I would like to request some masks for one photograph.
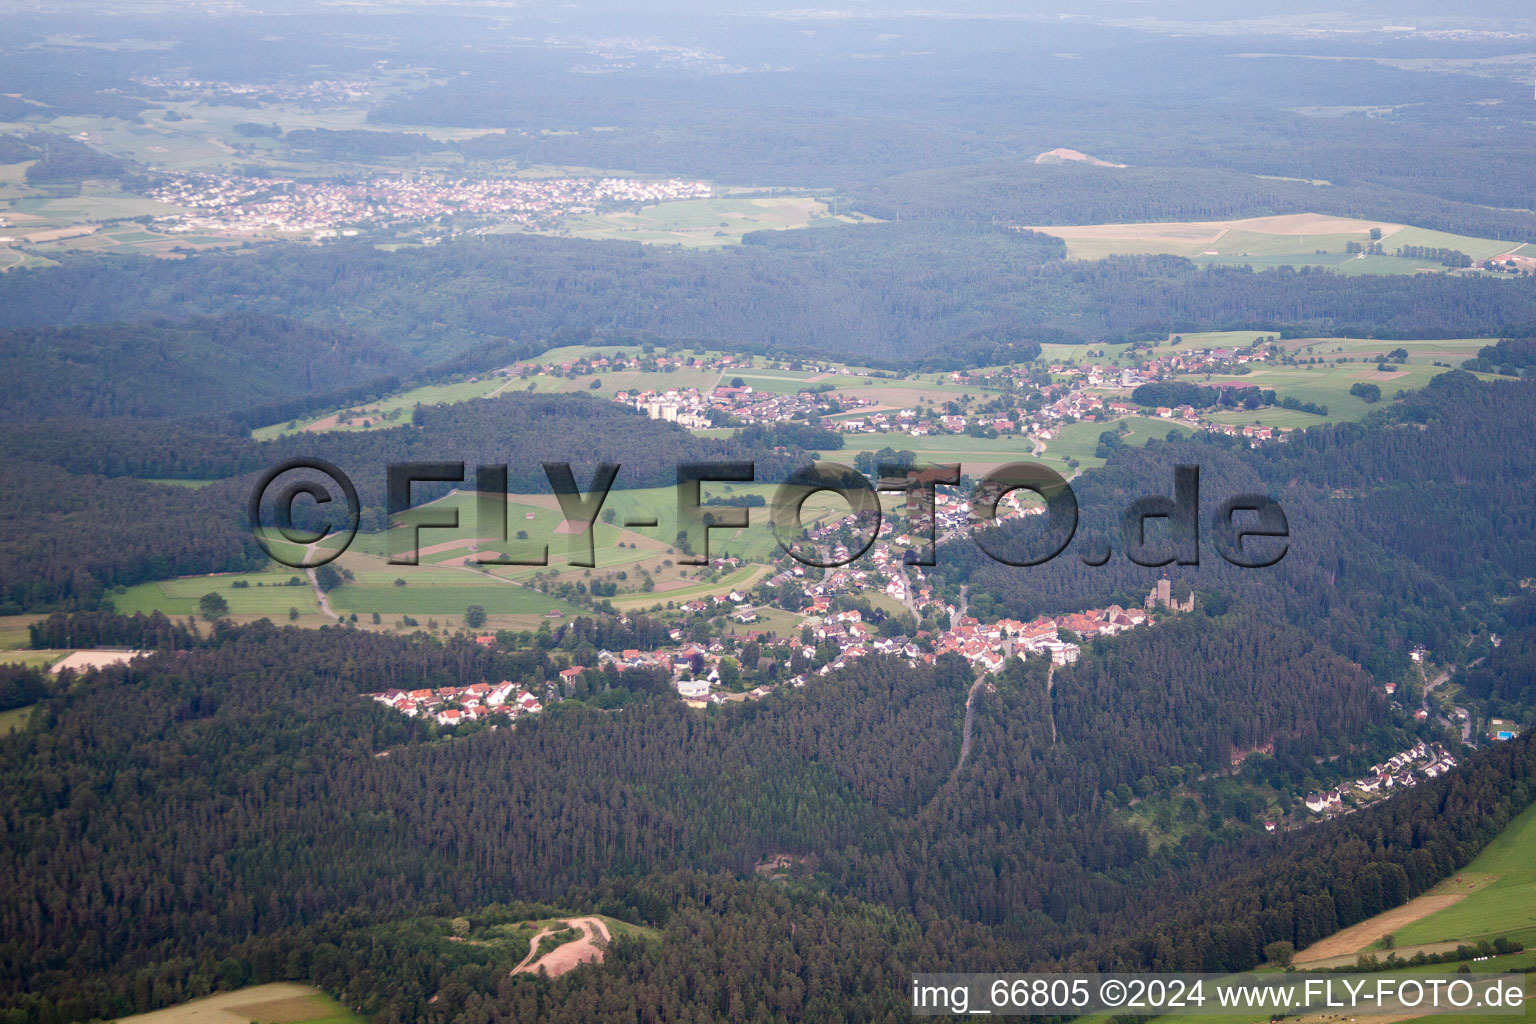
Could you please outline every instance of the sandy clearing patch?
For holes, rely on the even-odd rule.
[[[567,919],[564,924],[581,931],[581,937],[560,945],[537,961],[529,962],[543,937],[550,934],[551,929],[544,929],[531,939],[530,956],[510,973],[514,975],[520,973],[537,973],[542,969],[551,978],[560,976],[583,963],[600,962],[603,958],[603,952],[611,938],[607,925],[596,916]]]
[[[1094,166],[1116,168],[1125,168],[1125,164],[1114,163],[1090,156],[1074,149],[1059,147],[1037,155],[1032,162],[1036,164],[1043,164],[1055,160],[1084,162]]]
[[[58,674],[66,669],[78,672],[125,663],[140,655],[141,651],[109,650],[96,650],[94,651],[77,651],[67,656],[52,666],[49,670],[51,674]]]
[[[1452,905],[1465,898],[1466,893],[1444,893],[1423,895],[1405,904],[1342,930],[1297,953],[1294,962],[1299,966],[1308,965],[1315,961],[1356,954],[1370,945],[1404,926]]]
[[[329,430],[337,426],[339,421],[339,415],[331,415],[314,421],[305,426],[303,429],[308,432],[319,432]]]

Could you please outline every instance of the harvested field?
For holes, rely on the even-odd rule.
[[[1297,953],[1294,961],[1299,965],[1306,965],[1315,961],[1356,954],[1400,928],[1463,900],[1467,893],[1438,893],[1423,895],[1405,904],[1338,932]]]

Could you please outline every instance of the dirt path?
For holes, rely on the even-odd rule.
[[[1295,964],[1303,966],[1337,957],[1352,957],[1373,943],[1411,923],[1454,904],[1465,898],[1465,893],[1423,895],[1405,904],[1335,933],[1295,954]]]
[[[499,543],[498,539],[493,537],[478,537],[474,538],[464,538],[442,542],[418,548],[413,552],[402,552],[400,557],[409,557],[414,554],[418,561],[421,557],[441,553],[461,546],[470,545],[472,553],[476,551],[479,545],[485,544],[489,545]]]
[[[529,954],[510,974],[537,973],[542,969],[552,979],[584,963],[602,961],[604,950],[612,938],[605,923],[595,916],[567,919],[564,924],[581,932],[580,937],[562,944],[537,960],[533,959],[541,939],[552,933],[553,929],[543,929],[531,939]]]
[[[541,940],[553,932],[553,929],[547,927],[537,932],[530,940],[530,949],[527,955],[510,973],[514,975],[524,971],[534,958]]]
[[[306,572],[319,607],[324,614],[338,621],[343,617],[331,609],[327,594],[320,588],[315,568],[308,568]],[[305,559],[307,563],[313,556],[318,542],[307,545]]]
[[[1053,746],[1058,742],[1058,736],[1056,724],[1054,720],[1053,685],[1053,680],[1055,665],[1054,660],[1048,667],[1046,685],[1047,709],[1050,722]]]
[[[966,709],[962,733],[962,744],[955,772],[958,773],[965,763],[971,750],[975,699],[978,692],[985,682],[985,676],[981,676],[975,680],[969,690],[966,705]]]

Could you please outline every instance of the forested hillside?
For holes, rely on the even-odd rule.
[[[1253,663],[1252,646],[1294,648],[1284,671],[1189,696],[1189,710],[1220,700],[1224,720],[1168,715],[1168,690],[1115,683],[1086,665],[1060,679],[1049,709],[1040,665],[1013,663],[983,704],[973,760],[953,776],[969,670],[958,659],[900,671],[873,658],[809,689],[701,718],[666,697],[607,715],[573,702],[515,729],[431,742],[432,728],[359,697],[358,686],[411,688],[474,679],[549,680],[562,662],[541,651],[498,654],[468,642],[381,637],[344,629],[220,628],[213,636],[59,690],[34,728],[0,745],[10,840],[0,861],[5,1003],[14,1017],[48,1022],[146,1008],[184,996],[197,977],[315,978],[396,1014],[442,993],[445,1018],[502,987],[492,972],[464,975],[462,988],[366,954],[358,927],[421,913],[458,913],[505,899],[559,900],[743,940],[713,961],[718,998],[772,984],[790,1019],[813,1019],[818,986],[839,1002],[890,999],[878,989],[920,964],[1172,963],[1211,970],[1252,966],[1264,941],[1311,938],[1415,894],[1467,858],[1530,798],[1535,761],[1525,741],[1480,757],[1475,768],[1345,822],[1319,827],[1284,854],[1241,831],[1150,854],[1143,834],[1108,820],[1098,788],[1173,765],[1195,771],[1223,763],[1229,747],[1318,712],[1321,729],[1354,729],[1376,715],[1361,678],[1332,655],[1253,623],[1221,626],[1193,620],[1175,642],[1148,634],[1111,644],[1141,666],[1132,678],[1192,679]],[[548,990],[556,1009],[592,984],[650,985],[647,1001],[685,998],[691,970],[661,979],[676,950],[624,948],[601,967]],[[798,855],[832,897],[704,876],[660,877],[686,866],[744,874],[770,853]],[[864,950],[861,973],[831,970],[809,952],[785,975],[748,935],[797,947],[825,927]],[[396,979],[364,995],[337,974],[354,957],[359,968]],[[803,937],[764,927],[779,912],[827,918]],[[1375,848],[1349,839],[1404,819],[1416,824],[1403,838]],[[1383,875],[1381,896],[1343,898],[1354,871]],[[1109,699],[1121,729],[1096,729],[1084,713]],[[121,623],[120,636],[148,628],[166,644],[187,644],[160,625]],[[273,958],[272,949],[308,950],[316,942],[341,948]]]
[[[409,365],[406,356],[355,332],[264,315],[230,314],[177,320],[161,318],[68,328],[32,328],[0,331],[0,419],[13,421],[65,417],[161,417],[214,416],[281,400],[289,401],[383,378]]]
[[[235,571],[259,567],[266,560],[238,513],[247,488],[229,484],[198,490],[131,479],[67,473],[46,463],[10,458],[0,461],[8,493],[0,506],[0,523],[11,539],[0,551],[0,614],[16,615],[28,610],[95,607],[110,587],[187,574]]]
[[[265,558],[250,536],[245,505],[258,473],[295,457],[330,459],[353,478],[360,496],[364,529],[385,529],[387,470],[392,463],[450,462],[466,464],[463,483],[416,484],[411,497],[417,504],[475,484],[476,465],[507,465],[507,487],[513,493],[552,493],[543,462],[570,462],[584,491],[598,462],[618,463],[620,489],[675,485],[680,462],[738,460],[755,463],[759,480],[776,481],[810,458],[789,432],[758,426],[733,439],[700,438],[679,427],[610,402],[579,395],[510,394],[479,401],[418,408],[409,424],[374,431],[301,434],[266,442],[190,425],[113,420],[52,420],[9,429],[0,441],[0,463],[15,491],[0,507],[0,522],[17,538],[0,552],[0,605],[14,614],[24,610],[93,607],[111,587],[173,576],[257,568]],[[212,485],[194,490],[131,478],[214,478]],[[831,446],[842,440],[813,430],[805,436]]]
[[[149,316],[251,310],[364,332],[423,368],[511,339],[526,358],[565,337],[598,341],[656,340],[754,351],[817,352],[866,363],[961,368],[969,347],[980,343],[1147,338],[1200,330],[1292,328],[1312,333],[1385,338],[1519,336],[1536,324],[1536,280],[1432,276],[1344,276],[1328,271],[1203,269],[1176,257],[1120,257],[1084,265],[1063,261],[1061,240],[982,225],[947,227],[929,221],[764,233],[722,252],[671,251],[632,244],[510,236],[462,239],[425,249],[384,253],[365,243],[345,241],[319,247],[270,246],[245,254],[205,254],[182,262],[72,257],[62,267],[0,275],[0,327],[97,323]],[[483,369],[512,360],[498,348],[467,369]]]
[[[1377,675],[1395,679],[1408,670],[1407,651],[1415,642],[1453,651],[1479,622],[1500,619],[1499,603],[1536,571],[1536,545],[1527,526],[1536,516],[1532,449],[1503,441],[1513,432],[1536,430],[1536,383],[1480,383],[1462,370],[1438,376],[1430,387],[1383,410],[1370,424],[1339,423],[1296,432],[1284,443],[1254,449],[1214,435],[1114,453],[1108,465],[1073,482],[1082,518],[1070,551],[1046,564],[1022,569],[994,562],[967,538],[942,546],[934,576],[942,585],[966,581],[1018,618],[1108,603],[1137,604],[1162,573],[1206,596],[1213,614],[1232,601],[1267,610],[1309,630]],[[1119,524],[1122,513],[1143,494],[1172,495],[1176,465],[1200,466],[1201,542],[1199,566],[1143,567],[1126,559]],[[1236,568],[1218,555],[1213,515],[1228,496],[1265,493],[1279,502],[1289,523],[1286,556],[1275,566],[1259,569]],[[997,545],[1018,553],[1049,551],[1045,528],[1038,523],[1003,527]],[[1153,524],[1149,557],[1173,557],[1168,532]],[[1115,555],[1100,568],[1083,564],[1109,548]]]
[[[1105,0],[1061,15],[1012,0],[803,8],[725,0],[490,5],[73,1],[12,6],[0,36],[0,988],[0,1024],[98,1023],[222,993],[248,1018],[300,1020],[299,1003],[325,1003],[331,1024],[879,1024],[908,1017],[916,972],[1249,971],[1429,894],[1461,893],[1455,928],[1428,918],[1347,950],[1423,941],[1464,962],[1532,939],[1529,879],[1471,864],[1483,849],[1518,867],[1536,802],[1536,225],[1529,73],[1536,15],[1507,0],[1352,2]],[[273,562],[247,523],[254,486],[269,469],[325,459],[356,485],[360,537],[310,572]],[[799,469],[845,462],[887,490],[882,532],[819,491],[801,525],[847,566],[803,566],[769,534],[771,488]],[[1013,501],[985,528],[975,478],[1025,459],[1069,475],[1079,512],[1065,551],[1057,517]],[[751,511],[700,566],[670,490],[688,463],[753,462],[754,483],[712,481],[704,517]],[[619,464],[587,565],[557,554],[569,531],[544,463],[566,463],[587,499],[599,464]],[[447,463],[403,498],[461,519],[416,541],[416,568],[395,567],[412,531],[391,529],[389,466]],[[306,495],[296,475],[268,482],[266,528],[340,523],[334,483]],[[945,478],[927,566],[885,466],[927,463],[916,479]],[[1187,487],[1199,475],[1194,527],[1125,515]],[[324,994],[246,1007],[244,987],[281,980]],[[1286,528],[1234,545],[1268,500]],[[493,564],[512,535],[552,557]],[[612,927],[568,944],[573,918]]]
[[[1206,221],[1310,212],[1402,222],[1443,231],[1521,241],[1536,238],[1536,214],[1443,200],[1372,185],[1317,185],[1302,181],[1280,180],[1213,168],[1183,167],[1098,167],[1081,163],[998,162],[973,166],[913,171],[876,181],[854,191],[848,201],[861,211],[886,220],[943,219],[1018,225],[1063,225],[1117,222]]]

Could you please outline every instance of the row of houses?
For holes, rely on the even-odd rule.
[[[1394,791],[1411,788],[1417,785],[1419,774],[1429,780],[1445,774],[1457,765],[1456,759],[1439,744],[1421,741],[1413,746],[1372,767],[1368,773],[1352,782],[1323,791],[1309,794],[1303,803],[1314,814],[1327,815],[1350,812],[1361,803],[1386,798]]]
[[[541,712],[544,704],[524,687],[510,681],[504,680],[496,684],[482,682],[469,685],[416,689],[408,691],[396,689],[365,695],[409,717],[423,717],[437,721],[440,725],[453,726],[480,720],[515,721],[522,716]]]

